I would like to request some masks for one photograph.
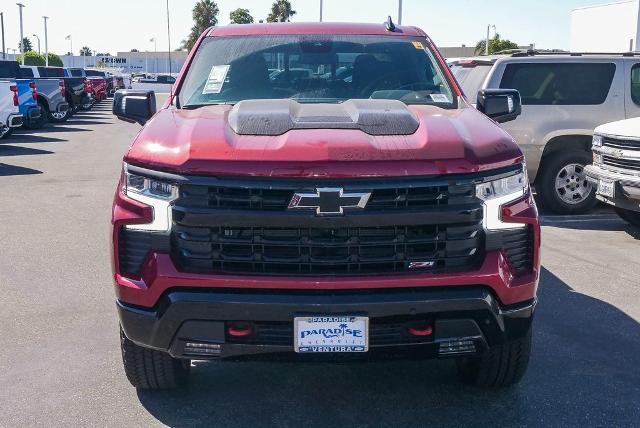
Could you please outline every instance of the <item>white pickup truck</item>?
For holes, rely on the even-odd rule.
[[[640,117],[606,124],[595,129],[593,140],[593,165],[587,166],[585,170],[588,180],[595,184],[597,198],[606,203],[614,206],[619,216],[631,224],[640,227]]]
[[[21,126],[23,122],[23,117],[19,112],[19,105],[17,91],[17,87],[15,81],[2,79],[0,82],[0,138],[4,138],[8,136],[13,128]]]

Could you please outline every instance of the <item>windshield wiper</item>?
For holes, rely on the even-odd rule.
[[[215,103],[211,103],[191,104],[185,105],[181,108],[186,109],[195,109],[207,106],[220,105],[233,105],[236,103],[234,102],[219,102]]]

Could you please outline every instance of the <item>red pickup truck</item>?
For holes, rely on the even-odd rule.
[[[476,109],[469,104],[430,38],[420,28],[395,26],[389,19],[386,24],[264,24],[217,27],[205,31],[191,52],[165,105],[156,112],[154,92],[127,90],[116,92],[112,112],[121,119],[145,125],[126,154],[113,205],[113,262],[124,366],[129,381],[138,388],[172,388],[186,381],[192,359],[244,359],[253,357],[286,356],[298,361],[321,358],[336,360],[407,354],[419,358],[456,358],[462,380],[482,386],[504,386],[518,382],[527,368],[531,345],[531,328],[540,269],[539,255],[540,233],[537,210],[528,183],[523,155],[513,139],[495,124],[516,118],[521,110],[520,94],[512,90],[485,90],[480,92]]]

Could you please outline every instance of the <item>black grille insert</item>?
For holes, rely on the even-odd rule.
[[[120,271],[125,274],[135,274],[140,272],[142,265],[152,248],[152,234],[144,231],[134,231],[121,228],[119,233],[118,246],[119,261]]]
[[[603,155],[603,164],[609,166],[621,169],[640,171],[640,160],[635,160],[618,158],[606,155]]]
[[[183,270],[196,273],[248,273],[274,275],[353,275],[389,273],[447,272],[474,268],[484,255],[482,222],[464,224],[448,225],[426,225],[379,227],[311,228],[228,227],[222,226],[207,228],[186,226],[174,224],[172,235],[172,252],[174,259]],[[434,264],[420,268],[412,262]]]
[[[532,272],[533,267],[534,241],[533,230],[530,225],[525,228],[511,231],[506,231],[502,232],[502,248],[508,261],[517,276]]]
[[[617,139],[606,137],[603,140],[603,146],[608,147],[620,149],[635,150],[640,151],[640,140],[629,140]]]
[[[286,211],[295,192],[300,191],[312,192],[316,190],[305,183],[296,184],[277,182],[272,183],[264,183],[260,186],[239,183],[234,186],[218,185],[202,185],[186,184],[181,186],[179,205],[185,208],[207,208],[237,210],[276,211]],[[447,183],[437,182],[428,184],[417,182],[405,182],[379,187],[379,183],[364,182],[360,185],[344,187],[345,192],[360,191],[372,192],[366,210],[385,210],[427,208],[447,206],[452,203],[463,203],[471,201],[474,197],[475,187],[471,183],[449,187]],[[342,187],[341,183],[325,183],[322,187]]]

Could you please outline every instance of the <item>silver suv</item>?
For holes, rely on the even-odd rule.
[[[529,51],[507,55],[470,58],[451,63],[451,69],[469,98],[473,103],[479,90],[496,88],[517,89],[522,97],[522,115],[515,120],[501,125],[520,145],[525,154],[530,177],[545,208],[560,214],[569,214],[586,212],[596,204],[595,189],[587,179],[584,167],[592,162],[591,150],[593,130],[601,124],[640,116],[640,54],[541,54]]]

